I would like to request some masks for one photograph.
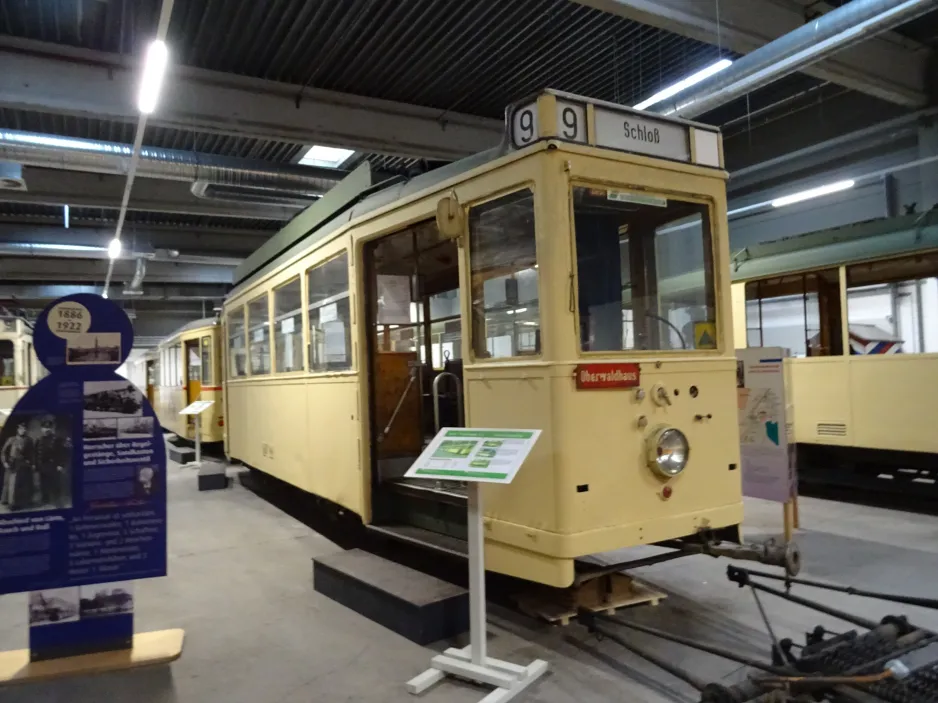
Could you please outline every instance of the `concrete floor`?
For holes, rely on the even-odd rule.
[[[404,682],[426,668],[431,653],[312,591],[310,558],[337,550],[335,545],[239,486],[199,494],[194,470],[174,467],[169,471],[170,577],[137,582],[137,631],[177,627],[186,628],[185,652],[173,666],[14,687],[0,692],[3,703],[131,703],[296,703],[314,701],[402,702],[415,700],[404,691]],[[805,575],[856,585],[933,596],[938,566],[938,518],[802,498],[802,530],[798,537],[805,553]],[[596,641],[580,627],[550,628],[494,607],[489,614],[491,654],[522,664],[538,656],[549,661],[552,670],[523,700],[547,703],[609,701],[695,701],[692,689],[608,641]],[[698,636],[761,657],[770,643],[750,592],[728,584],[725,578],[726,560],[691,557],[640,570],[645,579],[670,593],[660,606],[631,610],[625,617],[680,633]],[[741,675],[733,664],[622,630],[624,634],[712,679]],[[842,623],[765,596],[778,637],[797,636],[820,622],[842,631]],[[0,649],[23,648],[27,643],[25,594],[0,597]],[[921,624],[938,628],[938,613],[821,593],[819,599],[873,617],[904,612]],[[780,531],[781,509],[776,505],[751,500],[747,505],[747,535],[755,537]],[[423,696],[422,701],[471,702],[481,700],[485,691],[457,683],[443,683]]]

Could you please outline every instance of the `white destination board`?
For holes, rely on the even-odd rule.
[[[540,435],[541,430],[473,428],[443,428],[406,473],[404,477],[454,480],[508,484],[512,481]]]
[[[199,415],[214,404],[215,400],[201,400],[194,402],[180,411],[179,414],[190,415]]]
[[[683,161],[690,161],[690,152],[688,136],[689,130],[681,125],[639,117],[630,112],[621,112],[596,106],[595,111],[596,145],[599,146]]]

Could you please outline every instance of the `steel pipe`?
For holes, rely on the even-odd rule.
[[[653,112],[689,118],[698,116],[815,63],[837,52],[918,17],[938,7],[938,0],[854,0],[792,31],[737,60],[728,68],[701,82],[690,91],[649,108]]]

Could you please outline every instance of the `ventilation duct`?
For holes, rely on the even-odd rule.
[[[135,272],[131,280],[124,288],[124,295],[142,295],[143,292],[142,287],[143,280],[146,272],[146,259],[139,256],[136,260]]]
[[[689,118],[698,116],[828,57],[832,54],[918,17],[938,7],[938,0],[854,0],[813,20],[735,61],[730,67],[699,83],[689,92],[654,106],[649,111]]]
[[[15,163],[0,161],[0,190],[27,191],[26,183],[22,176],[22,165]]]
[[[342,170],[284,165],[274,169],[266,162],[179,150],[142,147],[136,174],[141,177],[194,183],[193,193],[200,197],[216,197],[205,190],[210,186],[224,187],[229,195],[241,190],[247,191],[237,199],[240,203],[253,202],[252,194],[262,197],[262,204],[271,204],[278,196],[297,207],[304,207],[329,190],[348,173]],[[0,130],[0,160],[29,166],[99,173],[125,175],[129,169],[133,148],[128,144],[69,138],[14,130]]]

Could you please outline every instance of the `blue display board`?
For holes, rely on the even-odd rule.
[[[126,314],[112,302],[97,295],[79,294],[59,299],[47,307],[36,320],[33,343],[36,354],[49,373],[19,400],[0,432],[0,593],[30,592],[31,649],[77,645],[96,632],[115,642],[132,633],[132,592],[122,582],[166,575],[166,451],[153,409],[139,389],[114,372],[131,351],[134,330]],[[81,588],[107,582],[109,587]],[[56,623],[54,628],[39,626]]]

